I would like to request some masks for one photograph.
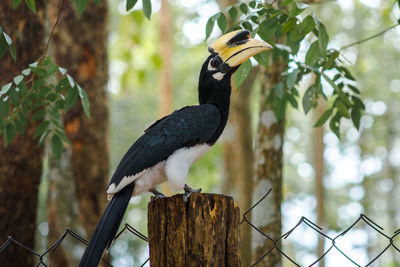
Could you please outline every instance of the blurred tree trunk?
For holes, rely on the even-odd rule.
[[[71,142],[71,146],[66,148],[65,153],[69,162],[64,165],[54,166],[51,173],[56,174],[50,185],[50,196],[55,195],[59,197],[66,197],[65,201],[72,203],[75,199],[68,199],[75,195],[78,201],[79,211],[79,219],[85,229],[87,238],[91,236],[106,204],[106,185],[109,178],[109,151],[108,147],[109,131],[108,127],[109,123],[107,83],[108,71],[107,55],[108,19],[108,10],[107,1],[102,1],[102,6],[92,3],[80,18],[71,2],[66,1],[54,38],[53,45],[53,51],[57,64],[66,68],[71,76],[87,91],[90,101],[91,119],[85,115],[80,104],[75,105],[64,117],[64,122],[67,134]],[[63,217],[65,213],[70,212],[71,207],[63,206],[64,200],[50,197],[49,223],[55,223]],[[48,10],[50,21],[54,23],[61,0],[52,0]],[[76,185],[66,184],[61,179],[71,181],[71,176]],[[70,165],[71,173],[64,167]],[[58,228],[55,224],[55,229],[60,230],[66,225]],[[64,192],[66,187],[73,191]],[[75,185],[76,193],[72,189]],[[50,229],[54,226],[50,225]]]
[[[167,0],[162,0],[161,10],[160,17],[160,50],[162,61],[162,65],[160,77],[160,110],[161,116],[165,116],[171,113],[173,109],[173,93],[171,81],[171,58],[172,54],[171,47],[171,28],[170,11],[169,4]]]
[[[230,115],[226,131],[223,138],[224,178],[222,188],[224,194],[232,195],[238,202],[240,209],[243,214],[251,205],[252,200],[253,172],[253,164],[252,131],[250,107],[250,98],[254,81],[257,75],[258,67],[254,67],[251,71],[249,75],[238,91],[235,90],[231,97],[231,102]],[[241,227],[241,261],[243,266],[251,266],[251,226],[244,223]]]
[[[8,236],[12,236],[25,245],[34,248],[35,227],[37,210],[38,192],[42,170],[43,146],[37,147],[38,140],[33,138],[35,132],[36,124],[30,122],[23,137],[18,134],[12,143],[6,148],[2,137],[0,141],[0,219],[0,243],[6,242]],[[12,10],[11,1],[0,1],[0,24],[5,32],[11,35],[16,47],[17,57],[17,63],[13,62],[9,53],[1,59],[0,70],[0,86],[9,82],[31,63],[37,60],[43,52],[44,48],[45,26],[44,15],[45,1],[36,1],[37,12],[36,16],[23,2],[16,10]],[[34,260],[31,253],[21,247],[11,244],[0,256],[1,266],[33,266]]]
[[[324,205],[324,186],[323,182],[324,172],[324,144],[323,140],[324,132],[324,127],[318,127],[314,129],[313,147],[314,149],[314,167],[316,175],[315,180],[315,191],[317,202],[317,225],[323,228],[326,224]],[[318,235],[317,255],[320,256],[324,253],[325,239],[322,235]],[[317,107],[314,113],[315,121],[325,112],[324,102],[320,99]],[[318,262],[320,267],[325,267],[325,258]]]
[[[168,0],[161,0],[160,25],[160,51],[162,62],[160,77],[160,116],[163,117],[170,114],[173,109],[173,92],[171,78],[171,59],[172,55],[171,42],[171,28],[170,9],[169,5]],[[162,192],[167,195],[171,195],[171,192],[167,182],[162,185]]]
[[[250,98],[254,81],[258,72],[258,68],[253,68],[246,80],[237,91],[234,82],[232,82],[233,91],[231,98],[230,114],[227,126],[223,138],[224,177],[221,191],[225,194],[232,195],[238,202],[241,211],[244,212],[251,206],[253,183],[253,166],[252,131],[250,105]],[[251,266],[251,227],[247,224],[241,225],[241,238],[240,242],[241,252],[241,260],[242,266]],[[236,4],[238,0],[218,0],[221,10],[225,10],[229,6]],[[229,21],[228,27],[235,21]]]
[[[281,74],[285,69],[287,64],[282,60],[275,60],[268,70],[264,68],[261,77],[262,84],[261,88],[259,120],[255,143],[254,174],[255,176],[254,180],[253,201],[258,201],[272,187],[272,191],[270,197],[266,200],[260,203],[256,211],[252,211],[252,222],[270,237],[275,240],[280,237],[282,229],[281,222],[281,218],[282,186],[282,162],[283,152],[282,148],[284,135],[284,127],[285,119],[277,121],[274,113],[272,104],[266,104],[267,97],[271,88],[281,80]],[[253,251],[252,260],[255,261],[265,254],[275,244],[253,230],[252,241],[252,249]],[[281,266],[281,260],[282,256],[277,249],[274,249],[260,262],[260,266]]]

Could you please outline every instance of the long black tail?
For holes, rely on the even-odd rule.
[[[125,187],[119,192],[113,196],[104,213],[100,220],[79,264],[80,267],[97,267],[101,259],[103,253],[106,248],[108,249],[112,242],[117,232],[126,210],[128,204],[132,194],[134,187],[134,182]]]

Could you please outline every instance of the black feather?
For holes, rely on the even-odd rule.
[[[108,205],[95,230],[89,243],[80,262],[79,267],[96,267],[100,261],[104,250],[109,248],[114,238],[117,233],[119,226],[122,220],[134,188],[134,183],[131,183],[122,189],[119,193],[114,195],[114,196]]]

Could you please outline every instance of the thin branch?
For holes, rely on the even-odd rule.
[[[65,3],[65,0],[62,0],[61,6],[60,6],[56,20],[51,30],[51,32],[49,37],[46,43],[45,48],[43,53],[38,60],[38,65],[40,65],[41,61],[44,59],[47,54],[48,49],[50,42],[52,39],[54,35],[55,31],[55,29],[58,23]]]
[[[388,31],[400,25],[400,24],[395,24],[391,26],[378,33],[366,38],[349,44],[342,47],[340,50],[341,51],[353,46],[360,44],[375,38],[380,36],[387,32]]]

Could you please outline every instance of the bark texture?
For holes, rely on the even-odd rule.
[[[36,125],[29,122],[24,136],[17,135],[13,142],[6,149],[2,137],[0,143],[0,243],[6,242],[8,236],[12,236],[28,247],[34,247],[35,228],[38,196],[38,191],[42,169],[43,147],[37,147],[37,139],[33,139]],[[31,63],[37,60],[43,52],[44,48],[45,27],[44,16],[44,1],[38,1],[36,15],[23,4],[19,5],[16,10],[12,10],[11,1],[0,1],[0,24],[5,32],[11,36],[16,47],[17,57],[17,63],[14,63],[8,53],[1,59],[0,70],[0,86],[9,82]],[[33,255],[24,249],[11,244],[0,256],[1,266],[33,266],[34,262]]]
[[[284,119],[277,121],[274,113],[272,104],[266,104],[269,91],[274,85],[280,81],[282,72],[286,66],[283,61],[275,61],[273,66],[268,70],[264,69],[262,80],[261,94],[260,99],[260,111],[259,120],[255,143],[254,178],[253,202],[257,201],[272,187],[272,191],[270,197],[261,203],[252,213],[252,222],[271,238],[275,240],[280,237],[282,228],[281,223],[282,216],[280,207],[282,200],[282,162],[283,152],[282,148],[284,135]],[[253,231],[252,241],[253,261],[259,260],[270,248],[274,246],[273,242],[267,239],[255,231]],[[271,253],[261,261],[260,266],[281,266],[281,260],[282,256],[277,249],[273,249]]]
[[[240,231],[239,214],[239,209],[231,197],[213,194],[202,194],[194,193],[190,198],[187,204],[183,202],[182,195],[177,195],[170,197],[151,201],[148,206],[148,229],[150,253],[150,262],[151,266],[179,266],[183,267],[194,266],[213,266],[217,267],[232,266],[240,266],[239,231]]]
[[[102,213],[106,203],[106,184],[109,178],[109,152],[108,145],[109,131],[108,94],[106,89],[108,73],[107,54],[107,38],[108,8],[107,1],[102,1],[102,5],[92,4],[79,19],[76,9],[70,1],[66,1],[53,41],[53,51],[57,64],[68,69],[69,74],[85,89],[88,94],[90,101],[91,118],[86,117],[80,105],[76,105],[65,115],[64,120],[67,134],[72,144],[69,148],[72,173],[75,182],[77,199],[79,204],[79,218],[83,225],[88,237],[92,234],[99,218]],[[51,23],[54,23],[61,0],[53,0],[48,10]]]

